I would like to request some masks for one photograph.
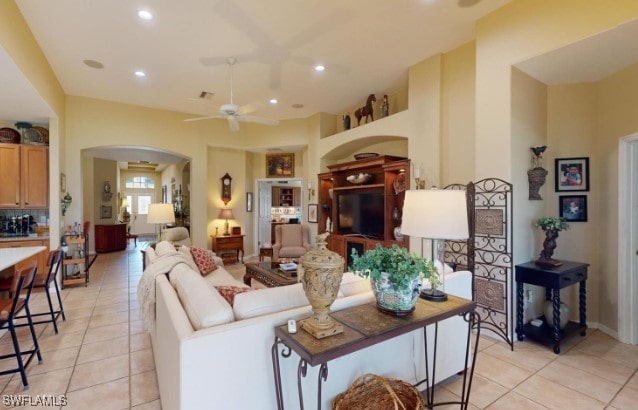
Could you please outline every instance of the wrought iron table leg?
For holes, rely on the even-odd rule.
[[[585,337],[587,328],[586,319],[586,281],[580,281],[579,286],[579,315],[580,335]]]
[[[327,363],[322,363],[319,370],[318,375],[318,395],[317,410],[321,410],[321,406],[322,400],[321,401],[322,393],[322,380],[324,383],[327,379],[328,375],[328,370]]]
[[[277,336],[275,339],[271,351],[275,384],[275,391],[277,403],[277,408],[280,410],[284,410],[280,367],[279,358],[278,345],[281,344],[283,345],[282,356],[286,358],[290,356],[291,352],[290,348],[283,343]]]
[[[306,376],[307,372],[307,362],[302,358],[301,358],[298,365],[297,379],[297,383],[299,400],[299,409],[302,410],[304,409],[303,400],[303,396],[301,379]]]

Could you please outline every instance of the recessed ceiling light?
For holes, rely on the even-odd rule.
[[[319,71],[320,72],[325,70],[325,66],[320,64],[319,64],[315,66],[315,71]]]
[[[138,70],[134,72],[135,76],[142,78],[142,77],[146,77],[146,73],[144,71]]]
[[[273,104],[274,105],[278,103],[278,100],[276,98],[272,98],[269,100],[270,104]]]
[[[298,103],[296,103],[292,105],[293,108],[298,109],[305,107],[303,106],[305,105]]]
[[[154,17],[152,13],[150,11],[146,10],[139,10],[137,13],[138,17],[143,20],[152,20]]]
[[[95,60],[85,59],[87,60],[83,60],[83,63],[89,67],[97,69],[101,69],[105,67],[104,66],[101,62]]]

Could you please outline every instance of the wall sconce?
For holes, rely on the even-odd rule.
[[[67,193],[61,200],[61,204],[62,216],[65,216],[66,211],[71,204],[72,203],[72,199],[71,195],[67,192]]]
[[[308,200],[310,201],[312,197],[313,196],[315,195],[315,191],[310,180],[308,180]]]
[[[414,170],[413,171],[413,175],[415,182],[416,186],[415,190],[424,189],[425,187],[425,180],[421,180],[420,175],[420,165],[414,162],[413,166]]]

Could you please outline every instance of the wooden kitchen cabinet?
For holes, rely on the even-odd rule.
[[[12,144],[0,143],[0,167],[2,171],[0,175],[0,208],[33,209],[48,208],[49,185],[48,180],[48,147],[22,144]]]

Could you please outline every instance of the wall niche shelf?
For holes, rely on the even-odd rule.
[[[398,241],[394,236],[394,230],[401,225],[401,219],[393,218],[393,211],[397,209],[402,210],[405,192],[396,193],[394,189],[394,183],[398,175],[402,173],[410,180],[410,160],[402,157],[386,156],[380,156],[328,166],[329,171],[318,175],[319,223],[319,232],[326,232],[328,217],[332,224],[332,231],[328,239],[328,248],[344,257],[349,266],[351,249],[355,249],[359,252],[374,248],[378,243],[384,246],[390,246],[394,244],[404,247],[408,247],[408,238],[404,236]],[[339,214],[338,203],[340,195],[346,195],[350,193],[369,193],[382,194],[383,200],[383,215],[378,216],[382,218],[383,234],[374,236],[349,232],[339,226]],[[355,185],[346,180],[348,176],[359,173],[366,173],[372,175],[368,184]]]

